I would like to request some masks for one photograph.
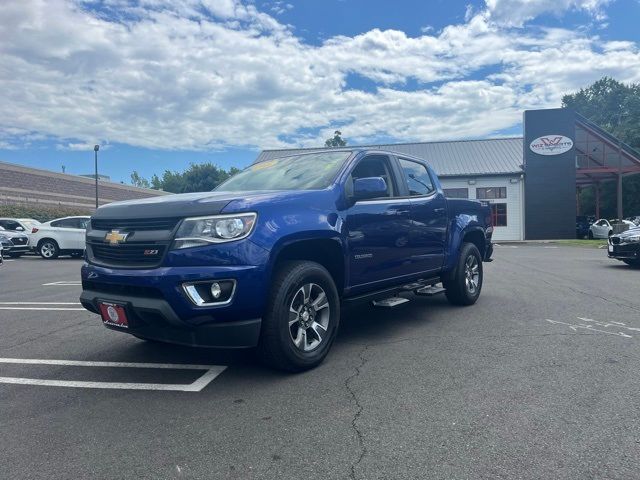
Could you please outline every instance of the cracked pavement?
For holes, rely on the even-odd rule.
[[[0,310],[0,357],[228,365],[228,369],[199,393],[86,389],[0,384],[0,463],[5,478],[137,478],[322,479],[637,478],[640,467],[640,410],[637,405],[640,375],[640,324],[640,272],[608,259],[604,250],[563,247],[553,249],[523,244],[517,248],[496,248],[494,262],[485,265],[485,283],[480,301],[470,308],[451,307],[443,296],[431,298],[407,296],[413,301],[390,311],[365,307],[345,309],[338,339],[324,365],[311,372],[291,376],[260,367],[246,352],[221,352],[148,344],[103,328],[96,316],[80,311],[57,312]],[[0,268],[0,301],[76,302],[79,286],[41,287],[46,282],[77,279],[80,262],[69,260],[50,262],[24,258]],[[73,367],[0,364],[0,376],[129,381],[127,375],[152,382],[153,372],[120,372]],[[574,327],[586,319],[600,322],[599,329],[613,329],[618,321],[631,328],[624,337]],[[179,383],[186,372],[167,371],[162,374]]]

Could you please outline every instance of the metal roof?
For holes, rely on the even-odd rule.
[[[523,173],[523,138],[503,138],[491,139],[414,143],[373,145],[346,147],[355,149],[374,149],[401,153],[421,158],[427,161],[440,177],[455,176],[517,174]],[[323,150],[321,148],[301,149],[265,150],[256,158],[256,163],[280,157]]]

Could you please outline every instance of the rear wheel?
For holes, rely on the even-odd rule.
[[[38,245],[38,252],[42,258],[47,259],[54,259],[58,257],[60,252],[58,244],[54,240],[46,239],[41,241]]]
[[[264,362],[275,368],[294,372],[308,370],[320,364],[328,353],[336,336],[340,315],[339,297],[333,280],[328,271],[318,263],[307,261],[294,261],[284,263],[278,271],[274,280],[268,302],[267,312],[262,323],[261,336],[258,351],[261,358]]]
[[[482,288],[483,280],[483,269],[482,258],[478,249],[473,243],[463,243],[456,267],[451,273],[448,278],[443,280],[443,284],[446,296],[450,303],[456,305],[471,305],[475,303],[479,297]]]

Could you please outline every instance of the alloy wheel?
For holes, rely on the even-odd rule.
[[[478,260],[474,255],[469,255],[466,260],[465,265],[465,284],[467,289],[470,294],[475,295],[478,289],[479,285],[479,280],[480,276]]]
[[[43,257],[47,258],[51,258],[55,253],[55,247],[51,242],[47,242],[42,245],[40,250]]]
[[[326,293],[323,288],[314,283],[307,283],[298,289],[293,296],[289,309],[289,318],[288,325],[290,337],[296,347],[303,352],[308,352],[317,348],[325,339],[328,331],[330,316],[330,308],[328,299]]]

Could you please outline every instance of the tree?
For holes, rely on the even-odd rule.
[[[591,85],[573,94],[565,95],[562,100],[562,107],[571,108],[600,126],[635,149],[640,150],[640,84],[631,84],[627,85],[606,76]],[[623,178],[623,204],[626,214],[640,214],[640,174]],[[615,182],[607,182],[602,185],[601,204],[601,216],[616,217],[616,207]],[[580,195],[580,211],[585,214],[595,214],[595,196],[593,188],[584,188]]]
[[[204,191],[210,191],[227,179],[241,171],[239,168],[232,167],[227,171],[210,163],[203,164],[190,164],[189,168],[183,172],[172,171],[166,170],[160,178],[156,173],[149,180],[140,176],[136,170],[131,175],[131,184],[138,187],[149,188],[175,193],[182,193]]]
[[[337,130],[336,130],[333,137],[325,141],[325,146],[333,148],[334,147],[343,147],[347,145],[347,141],[342,138],[341,135],[341,131]]]
[[[146,188],[150,188],[150,182],[145,178],[140,176],[138,172],[137,171],[133,171],[131,175],[131,184],[137,187]]]

